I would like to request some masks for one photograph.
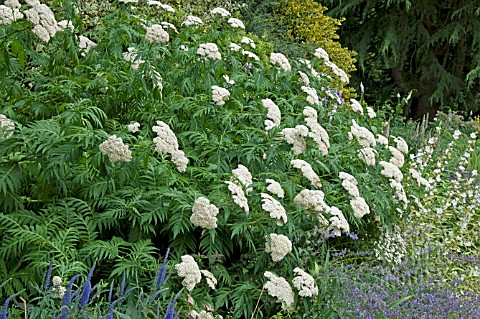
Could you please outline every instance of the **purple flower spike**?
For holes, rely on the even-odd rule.
[[[2,308],[2,312],[0,314],[0,319],[7,319],[8,310],[8,306],[11,300],[20,294],[21,293],[16,293],[16,294],[9,296],[6,300]]]

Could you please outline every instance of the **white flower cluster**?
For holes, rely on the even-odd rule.
[[[378,162],[383,168],[381,172],[382,175],[390,179],[393,179],[399,182],[401,182],[403,178],[403,175],[399,168],[395,165],[391,163],[383,161]]]
[[[232,85],[236,84],[235,83],[235,81],[230,79],[231,78],[227,75],[223,75],[223,77],[226,83]]]
[[[276,222],[278,226],[282,226],[287,222],[287,218],[286,211],[282,204],[270,195],[265,193],[261,193],[262,201],[262,207],[265,211],[270,213],[270,217],[277,220],[276,221]]]
[[[324,59],[325,61],[329,61],[329,56],[327,52],[322,48],[317,48],[315,51],[314,55],[315,57]]]
[[[221,106],[225,105],[225,101],[228,100],[229,96],[230,96],[230,92],[226,89],[215,85],[211,87],[212,91],[212,99],[213,101],[216,105]]]
[[[374,249],[374,253],[377,259],[385,261],[391,263],[400,264],[405,256],[407,251],[406,250],[406,242],[402,237],[400,233],[400,229],[396,226],[393,231],[384,231],[376,244]]]
[[[231,51],[235,52],[239,52],[238,51],[242,50],[241,46],[240,46],[235,43],[230,43],[229,47]]]
[[[217,45],[214,43],[201,43],[196,53],[202,57],[206,60],[210,59],[215,60],[221,60],[222,58]]]
[[[327,236],[335,235],[340,237],[342,233],[349,233],[350,230],[349,225],[342,212],[336,207],[329,207],[324,201],[324,193],[319,190],[310,190],[306,189],[301,191],[294,199],[295,203],[315,212],[321,225],[320,232]],[[329,221],[325,218],[324,214],[331,214]]]
[[[288,309],[293,307],[294,303],[294,294],[293,290],[288,282],[282,277],[277,276],[267,270],[263,275],[270,280],[264,284],[264,287],[267,291],[270,296],[275,297],[282,303],[282,308],[286,308]]]
[[[383,167],[381,174],[389,179],[390,185],[395,192],[395,197],[399,200],[403,202],[406,207],[408,201],[403,187],[401,183],[402,179],[403,179],[403,175],[398,166],[390,162],[381,161],[379,164]]]
[[[197,226],[207,229],[212,229],[217,228],[217,219],[216,217],[219,211],[219,210],[215,205],[211,204],[207,198],[203,197],[200,197],[196,199],[194,204],[192,208],[192,214],[190,218],[191,223]]]
[[[57,23],[57,24],[60,29],[62,31],[68,28],[71,28],[69,29],[74,30],[74,26],[72,21],[70,20],[62,20]]]
[[[203,21],[199,18],[195,16],[189,15],[186,20],[181,24],[187,26],[198,25],[202,25],[203,23]]]
[[[89,39],[89,38],[82,35],[80,35],[79,38],[79,48],[85,51],[85,52],[80,53],[83,55],[81,56],[85,56],[85,53],[89,52],[89,50],[97,45],[97,44]]]
[[[6,24],[10,24],[14,22],[19,19],[23,18],[24,16],[19,10],[21,6],[18,0],[9,0],[5,1],[4,5],[0,5],[0,25]]]
[[[373,109],[373,108],[367,106],[367,111],[368,117],[372,119],[375,118],[376,118],[376,113]]]
[[[179,150],[178,141],[174,133],[167,124],[162,121],[157,121],[157,126],[152,126],[152,131],[156,132],[158,136],[153,139],[154,143],[155,141],[157,151],[167,153],[171,155],[172,157],[171,161],[175,164],[179,172],[185,172],[187,167],[188,161],[183,151]]]
[[[206,270],[201,270],[201,273],[205,278],[207,282],[207,284],[211,289],[215,290],[217,284],[217,280],[211,272]]]
[[[15,125],[14,122],[1,113],[0,116],[0,140],[8,139],[11,138],[13,134],[15,129]]]
[[[280,198],[284,198],[285,194],[285,193],[282,187],[281,188],[281,184],[272,179],[266,179],[266,183],[268,184],[267,189],[269,192],[279,197]]]
[[[292,282],[294,287],[299,291],[298,295],[302,297],[316,297],[318,294],[318,288],[313,277],[300,268],[297,267],[293,270],[296,275]]]
[[[300,76],[300,83],[308,87],[310,85],[310,81],[308,77],[308,75],[301,71],[298,71],[298,72]]]
[[[392,155],[390,162],[400,168],[404,165],[404,156],[397,148],[390,146],[388,148]]]
[[[350,99],[351,104],[350,105],[353,111],[359,113],[361,115],[365,114],[362,106],[357,100],[352,98],[353,99]]]
[[[354,176],[344,172],[340,172],[339,177],[342,181],[342,185],[348,192],[351,197],[350,204],[354,213],[354,217],[361,218],[365,215],[370,213],[370,209],[365,200],[361,197],[357,186],[358,183]]]
[[[330,221],[330,225],[328,226],[327,231],[330,235],[334,235],[338,237],[343,233],[349,233],[350,231],[349,225],[342,212],[337,207],[333,206],[331,206],[329,212],[331,216],[329,220]]]
[[[223,17],[227,17],[231,15],[231,13],[227,10],[223,8],[218,7],[213,9],[209,12],[213,15],[219,15]]]
[[[318,146],[319,149],[324,156],[328,154],[328,152],[330,145],[329,140],[329,136],[327,132],[318,122],[318,116],[317,111],[313,108],[308,106],[304,108],[303,113],[306,116],[305,121],[309,129],[310,127],[310,131],[307,135],[312,138]]]
[[[308,94],[307,95],[306,101],[311,104],[314,105],[320,105],[320,102],[317,93],[317,91],[313,88],[306,86],[301,86],[302,91],[303,91]]]
[[[252,176],[246,167],[240,164],[239,164],[237,169],[232,170],[232,173],[237,180],[232,181],[228,181],[224,182],[228,185],[228,188],[232,194],[232,198],[237,205],[244,209],[247,214],[249,213],[249,208],[248,203],[243,187],[245,187],[247,193],[249,193],[253,190],[250,186],[252,183]]]
[[[359,192],[358,187],[357,188],[358,183],[354,176],[344,172],[339,172],[339,177],[342,181],[342,187],[348,192],[351,197],[358,197],[360,196]]]
[[[376,141],[378,144],[388,146],[388,138],[383,135],[379,134],[377,134],[377,138]]]
[[[335,74],[339,77],[342,82],[347,83],[349,82],[348,76],[345,71],[344,71],[341,69],[334,63],[330,61],[325,61],[325,65],[329,66]]]
[[[402,153],[406,155],[408,153],[408,149],[409,149],[408,145],[404,139],[400,137],[393,137],[396,144],[396,148]]]
[[[159,24],[166,30],[170,29],[172,30],[176,33],[178,33],[178,31],[175,25],[172,24],[168,22],[163,21]]]
[[[242,21],[236,18],[230,18],[228,21],[229,24],[234,28],[238,28],[245,29],[245,27]]]
[[[250,38],[243,36],[241,42],[241,43],[246,44],[250,46],[255,49],[256,47],[256,46],[253,40]]]
[[[242,53],[243,55],[249,57],[247,58],[252,58],[256,61],[259,61],[259,57],[255,54],[252,52],[246,50],[242,50]]]
[[[52,279],[53,286],[52,289],[52,297],[54,298],[63,299],[64,295],[65,295],[66,289],[64,286],[61,286],[62,282],[62,278],[59,276],[54,276]]]
[[[307,127],[303,125],[298,125],[294,128],[284,128],[281,132],[286,142],[293,145],[292,149],[296,155],[300,154],[305,151],[307,146],[306,144],[305,137],[308,136],[309,132]]]
[[[294,159],[296,160],[291,160],[291,165],[295,168],[300,169],[304,177],[308,179],[312,184],[315,188],[320,188],[322,185],[319,177],[314,171],[309,163],[303,160],[299,159]]]
[[[154,5],[159,7],[168,12],[175,13],[175,9],[169,5],[161,3],[162,2],[152,0],[148,0],[148,5]]]
[[[215,319],[214,314],[206,310],[201,310],[203,311],[198,312],[192,309],[189,314],[189,318],[196,319]]]
[[[354,119],[352,119],[352,123],[351,130],[348,134],[349,141],[350,140],[352,140],[354,136],[355,137],[360,145],[365,148],[373,146],[376,146],[376,141],[374,135],[366,128],[358,125]]]
[[[169,41],[169,35],[160,24],[154,24],[151,26],[146,28],[145,41],[149,43],[168,43]]]
[[[292,244],[289,238],[284,235],[271,233],[265,244],[265,252],[270,253],[273,261],[276,262],[281,261],[286,255],[292,251]]]
[[[310,71],[314,77],[319,78],[320,78],[320,74],[312,67],[310,60],[304,59],[299,59],[300,62],[306,66],[309,71],[310,69]]]
[[[281,53],[274,53],[272,52],[270,56],[270,63],[274,65],[278,64],[281,68],[282,69],[286,72],[291,70],[291,66],[287,58]]]
[[[326,219],[322,214],[330,212],[330,208],[324,201],[324,193],[320,190],[310,190],[306,189],[300,192],[294,199],[294,203],[304,207],[315,212],[321,224],[324,226],[328,225],[328,221]]]
[[[375,166],[376,164],[376,157],[378,154],[376,150],[372,148],[368,147],[364,148],[363,148],[357,151],[358,153],[358,157],[363,160],[366,164],[368,166]]]
[[[102,153],[108,156],[110,161],[114,163],[118,161],[125,162],[129,162],[131,159],[131,152],[128,146],[124,144],[122,138],[115,136],[117,135],[113,135],[108,137],[108,139],[100,144],[99,148]]]
[[[191,255],[187,255],[181,256],[182,262],[174,266],[177,272],[180,277],[184,278],[182,282],[183,286],[185,286],[188,291],[192,291],[196,284],[201,281],[201,272],[197,264]]]
[[[130,133],[135,133],[139,131],[140,125],[138,122],[135,122],[127,126],[128,131],[132,132]]]
[[[31,9],[24,11],[26,17],[28,21],[32,23],[34,26],[32,30],[33,33],[44,42],[49,42],[50,38],[54,36],[59,29],[57,22],[53,13],[50,8],[46,5],[39,2],[40,1],[35,0],[27,2],[33,7]]]
[[[268,112],[267,113],[267,118],[264,122],[266,131],[279,126],[281,121],[281,112],[278,106],[270,99],[262,99],[262,103],[263,107],[267,108]]]
[[[137,53],[136,52],[135,48],[131,47],[127,48],[128,52],[124,52],[123,55],[124,60],[131,63],[131,67],[133,70],[137,70],[139,67],[139,65],[145,62],[144,60],[139,58]]]

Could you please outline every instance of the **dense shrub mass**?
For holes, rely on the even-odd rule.
[[[115,308],[115,314],[133,318],[164,315],[172,319],[174,305],[178,297],[177,314],[210,319],[216,314],[233,318],[269,317],[280,311],[285,315],[302,316],[326,296],[319,285],[319,267],[334,251],[363,245],[374,250],[379,260],[400,264],[408,254],[399,229],[390,227],[409,212],[410,192],[419,194],[427,186],[411,183],[411,189],[403,188],[409,149],[405,140],[386,131],[384,113],[354,99],[343,101],[337,84],[347,85],[350,76],[334,62],[327,47],[312,48],[307,59],[293,58],[272,50],[272,45],[246,33],[243,21],[224,8],[214,8],[200,17],[157,1],[118,1],[93,23],[82,21],[74,4],[68,1],[49,7],[34,0],[22,4],[12,0],[0,6],[0,57],[0,93],[5,96],[0,113],[0,274],[3,282],[0,293],[7,301],[1,312],[6,316],[15,292],[24,299],[40,293],[49,310],[62,318],[67,310],[93,317],[113,317],[113,300],[105,282],[127,282],[118,288],[123,307]],[[48,274],[72,280],[70,285],[38,288],[50,264]],[[137,291],[122,300],[127,283]],[[92,286],[98,287],[97,300],[86,295]],[[170,265],[158,255],[170,248]],[[73,289],[80,274],[87,275],[78,288]],[[166,268],[172,279],[165,282]],[[68,297],[67,291],[77,295],[77,299]]]

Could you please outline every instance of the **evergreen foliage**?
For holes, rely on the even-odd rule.
[[[404,108],[404,116],[410,116],[417,119],[428,113],[432,119],[438,109],[455,109],[463,111],[478,111],[480,104],[480,59],[480,19],[479,0],[445,1],[432,0],[424,1],[400,0],[396,1],[364,0],[341,1],[333,0],[322,0],[317,2],[327,5],[331,10],[327,13],[333,16],[347,18],[340,30],[342,42],[358,52],[359,67],[362,72],[362,77],[368,77],[367,88],[371,91],[379,92],[371,99],[379,99],[383,96],[391,96],[399,92],[406,95],[413,90],[413,98],[409,108]]]

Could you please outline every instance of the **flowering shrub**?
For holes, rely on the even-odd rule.
[[[43,267],[52,259],[65,278],[83,272],[95,261],[115,279],[125,273],[126,279],[141,283],[156,266],[155,256],[160,248],[174,247],[175,259],[183,261],[176,266],[176,289],[185,286],[199,309],[205,306],[238,317],[250,317],[258,300],[258,312],[267,317],[277,309],[276,298],[291,311],[303,311],[309,304],[302,299],[315,294],[310,279],[295,269],[302,269],[307,274],[314,268],[317,252],[332,246],[348,245],[351,232],[365,235],[382,226],[394,223],[404,209],[400,152],[390,150],[374,140],[382,125],[382,118],[356,112],[350,105],[340,103],[335,88],[346,74],[312,49],[310,60],[288,58],[280,52],[263,52],[269,45],[249,38],[236,20],[227,20],[219,9],[203,19],[159,4],[125,1],[88,31],[81,30],[75,11],[52,10],[61,19],[73,21],[73,29],[56,30],[45,43],[38,44],[33,24],[22,18],[2,25],[0,70],[5,77],[0,84],[0,93],[8,97],[1,109],[2,129],[8,127],[0,142],[0,227],[0,269],[8,280],[1,293],[8,295],[40,280]],[[358,154],[362,151],[376,154],[368,166]],[[80,48],[82,33],[97,45]],[[153,4],[161,8],[155,16],[144,14]],[[319,73],[326,67],[336,71],[330,76]],[[278,285],[289,294],[274,291]],[[273,283],[265,285],[267,272]],[[30,10],[30,5],[24,5],[19,12]],[[270,292],[263,296],[262,286]]]

